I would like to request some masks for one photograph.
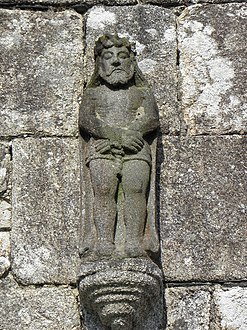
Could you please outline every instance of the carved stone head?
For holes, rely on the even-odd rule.
[[[135,57],[135,53],[131,46],[131,43],[125,38],[120,38],[117,34],[113,35],[108,34],[99,38],[96,42],[94,51],[95,65],[95,70],[88,87],[95,87],[103,83],[107,84],[114,87],[121,87],[126,85],[131,82],[138,86],[143,86],[147,85],[146,81],[138,67]]]
[[[126,38],[120,38],[116,36],[103,36],[97,41],[95,51],[97,54],[99,69],[99,74],[101,78],[109,84],[113,86],[125,85],[133,78],[134,72],[133,53],[131,50],[130,45]]]

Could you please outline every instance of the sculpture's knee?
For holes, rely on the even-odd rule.
[[[111,164],[108,160],[108,162],[104,160],[95,160],[90,163],[90,171],[93,190],[95,195],[99,196],[107,196],[111,197],[114,196],[118,185],[118,179],[114,171],[112,171]]]
[[[150,166],[146,162],[138,160],[132,160],[134,161],[129,161],[125,163],[124,164],[122,179],[123,189],[125,194],[134,194],[145,195],[149,184],[150,176]]]

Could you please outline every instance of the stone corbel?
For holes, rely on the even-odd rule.
[[[118,330],[143,329],[157,329],[162,326],[162,312],[163,308],[161,299],[163,290],[162,285],[162,274],[158,266],[148,259],[141,259],[130,259],[106,261],[90,263],[81,268],[79,286],[81,304],[84,310],[85,319],[88,329],[96,329],[97,324],[101,323],[105,329]]]

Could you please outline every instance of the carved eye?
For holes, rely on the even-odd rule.
[[[120,59],[124,59],[129,58],[129,54],[125,52],[120,52],[119,51],[118,56]]]
[[[105,52],[103,55],[103,59],[107,59],[105,60],[110,59],[111,59],[113,55],[113,53],[108,51],[109,52]]]

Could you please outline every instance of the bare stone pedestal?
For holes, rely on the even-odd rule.
[[[163,308],[162,293],[163,289],[162,284],[162,273],[158,266],[149,259],[142,258],[105,261],[83,264],[80,270],[79,285],[81,304],[84,311],[86,324],[88,329],[100,329],[123,330],[140,329],[144,330],[151,329],[161,329],[163,323],[162,314]]]

